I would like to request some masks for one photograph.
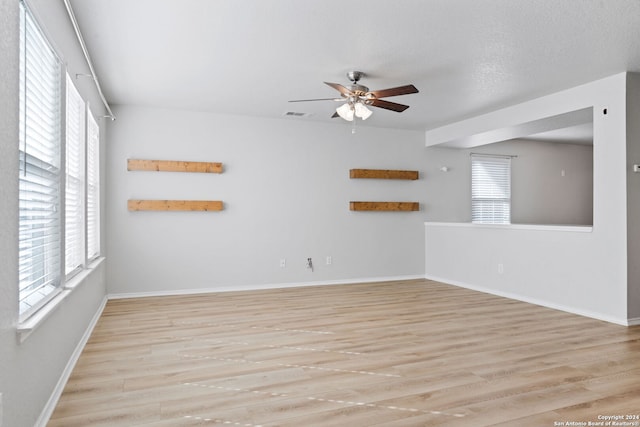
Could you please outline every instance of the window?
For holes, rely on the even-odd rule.
[[[65,205],[65,275],[70,276],[83,267],[85,261],[84,220],[84,208],[85,190],[84,186],[85,174],[85,103],[67,74],[66,95],[66,120]]]
[[[99,126],[89,111],[87,111],[87,197],[86,201],[87,249],[87,259],[90,260],[94,259],[100,255],[100,197],[99,174]]]
[[[59,293],[67,279],[87,266],[87,262],[100,256],[100,241],[99,126],[70,78],[64,71],[60,61],[25,5],[20,2],[20,107],[19,154],[19,305],[20,321],[25,320]],[[64,134],[64,164],[61,138]]]
[[[20,26],[20,84],[19,181],[19,291],[20,313],[23,317],[36,310],[52,297],[61,284],[61,190],[60,186],[61,136],[61,64],[32,17],[21,3]]]
[[[471,156],[472,169],[472,222],[483,224],[510,224],[510,187],[511,157],[506,157],[475,155]]]

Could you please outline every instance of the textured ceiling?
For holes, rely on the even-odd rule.
[[[287,120],[311,120],[340,123],[340,119],[329,119],[338,104],[331,102],[287,103],[292,99],[333,97],[336,92],[322,81],[347,84],[346,72],[355,69],[368,74],[361,82],[373,90],[413,83],[421,93],[387,99],[411,105],[403,114],[379,109],[362,125],[426,130],[624,71],[640,71],[640,0],[339,0],[307,1],[291,0],[72,0],[72,4],[107,99],[113,104],[131,104],[280,118],[287,110],[312,114],[308,117]]]

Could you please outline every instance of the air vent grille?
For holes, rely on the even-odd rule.
[[[289,112],[285,112],[283,115],[287,117],[310,117],[311,115],[311,113],[298,112],[288,111]]]

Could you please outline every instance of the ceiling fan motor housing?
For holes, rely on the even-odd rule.
[[[363,85],[358,84],[358,82],[365,74],[360,71],[350,71],[346,74],[348,78],[353,84],[348,87],[351,92],[355,95],[359,97],[364,96],[369,92],[369,88]]]
[[[357,84],[353,84],[353,85],[348,86],[349,89],[354,95],[359,96],[364,96],[369,92],[369,88],[365,86]]]

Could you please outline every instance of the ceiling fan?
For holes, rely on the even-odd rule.
[[[331,118],[340,117],[348,121],[353,121],[356,117],[365,120],[371,116],[372,112],[367,106],[372,106],[398,112],[406,110],[410,106],[383,100],[382,98],[417,93],[419,92],[417,88],[411,84],[387,89],[370,91],[369,88],[358,83],[365,73],[358,71],[351,71],[346,74],[352,84],[347,86],[335,83],[325,82],[324,83],[340,92],[340,98],[334,98],[309,99],[301,100],[291,100],[290,102],[328,101],[327,100],[343,102],[345,103],[338,108]]]

